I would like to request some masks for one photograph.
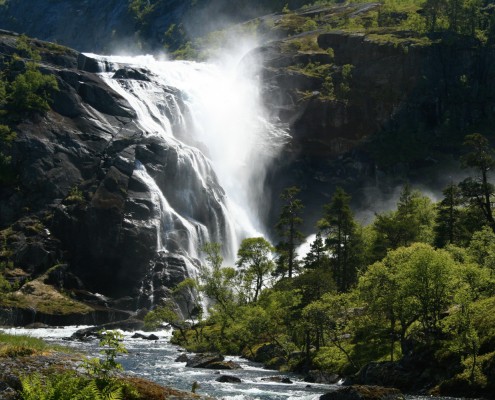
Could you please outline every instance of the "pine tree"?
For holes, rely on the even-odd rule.
[[[282,240],[277,246],[277,250],[280,255],[280,260],[285,261],[277,265],[279,272],[285,273],[279,270],[286,267],[288,273],[288,277],[292,278],[296,262],[296,247],[302,242],[303,236],[299,228],[303,221],[300,214],[304,206],[301,200],[297,198],[300,188],[294,186],[284,189],[280,196],[284,202],[276,228]]]
[[[437,213],[435,229],[435,245],[438,247],[443,247],[449,244],[460,244],[463,234],[462,236],[463,229],[461,224],[462,212],[460,208],[463,203],[461,189],[452,183],[447,187],[443,191],[444,198],[437,204]]]
[[[359,257],[362,252],[358,250],[361,242],[361,238],[357,232],[357,225],[354,219],[350,206],[350,201],[351,197],[341,188],[337,188],[329,204],[325,206],[324,218],[319,222],[319,226],[326,235],[326,247],[330,251],[334,277],[339,291],[343,292],[349,290],[356,280],[359,263]]]

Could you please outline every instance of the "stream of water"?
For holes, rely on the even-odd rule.
[[[302,377],[295,374],[278,372],[264,369],[261,364],[251,362],[239,357],[226,357],[226,361],[233,360],[242,366],[240,370],[223,371],[189,368],[185,366],[185,362],[176,362],[177,357],[185,351],[179,347],[170,343],[171,331],[158,331],[145,334],[153,333],[160,338],[156,341],[130,338],[134,334],[130,332],[124,332],[124,344],[128,351],[126,355],[120,357],[116,360],[121,363],[128,374],[140,376],[163,385],[190,392],[193,382],[197,382],[200,386],[196,393],[224,400],[318,400],[322,394],[336,390],[338,385],[309,384],[303,381]],[[23,334],[44,339],[48,342],[63,345],[92,356],[97,356],[99,349],[97,340],[85,342],[64,340],[77,330],[85,327],[68,326],[63,328],[31,329],[18,328],[4,329],[5,332],[12,334]],[[220,383],[216,381],[220,373],[240,377],[242,383]],[[406,396],[406,400],[456,400],[452,398],[440,398],[421,396]],[[293,383],[277,383],[264,380],[271,377],[288,377]]]

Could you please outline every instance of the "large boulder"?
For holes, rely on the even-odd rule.
[[[222,375],[216,379],[217,382],[224,383],[241,383],[242,381],[241,379],[235,376],[227,375]]]
[[[198,354],[193,357],[187,360],[186,365],[186,367],[195,368],[206,368],[213,363],[223,362],[224,361],[224,357],[222,355],[218,354]]]

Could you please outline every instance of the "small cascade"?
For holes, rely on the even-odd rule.
[[[201,246],[211,240],[207,227],[195,221],[190,221],[176,212],[170,205],[153,178],[148,174],[144,165],[137,161],[134,173],[149,188],[155,209],[154,212],[155,218],[151,223],[156,226],[157,238],[157,249],[161,252],[170,252],[194,258],[199,258],[198,252]]]

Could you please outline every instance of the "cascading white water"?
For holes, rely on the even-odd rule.
[[[134,173],[152,192],[161,214],[158,230],[157,247],[159,251],[169,251],[195,258],[199,258],[198,247],[208,241],[221,241],[228,262],[232,262],[241,239],[246,237],[263,234],[264,230],[258,211],[263,201],[263,185],[266,168],[288,137],[286,129],[270,122],[263,108],[259,89],[254,75],[218,65],[183,61],[159,61],[151,56],[125,57],[116,56],[106,57],[93,56],[105,63],[106,72],[102,72],[102,76],[111,87],[126,99],[135,110],[138,117],[137,122],[142,129],[144,137],[160,137],[177,155],[176,181],[182,184],[167,188],[166,177],[159,185],[155,182],[160,177],[150,175],[143,165],[139,164]],[[113,74],[117,69],[126,67],[143,72],[142,78],[130,79],[116,79]],[[195,217],[201,207],[213,209],[218,218],[209,218],[205,221]],[[209,192],[209,204],[198,204],[198,193]]]

